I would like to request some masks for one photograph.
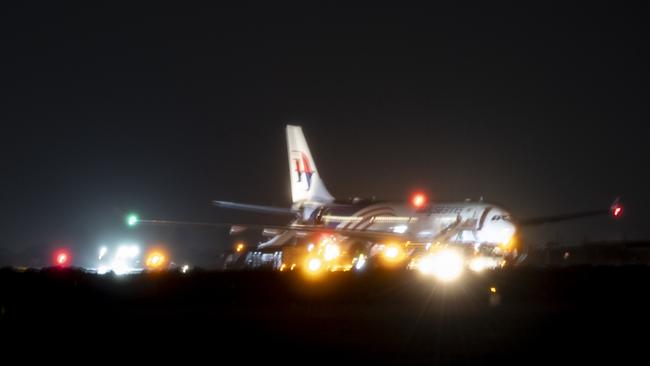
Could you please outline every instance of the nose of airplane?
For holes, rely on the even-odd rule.
[[[502,224],[501,233],[502,237],[501,238],[500,243],[505,244],[509,243],[515,234],[516,232],[516,226],[511,222],[506,222]]]
[[[515,224],[509,219],[511,217],[506,213],[499,212],[494,214],[485,224],[479,234],[480,241],[484,243],[497,244],[508,244],[515,234],[517,229]]]

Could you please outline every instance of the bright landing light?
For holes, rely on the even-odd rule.
[[[397,244],[390,244],[386,246],[385,246],[383,251],[383,255],[384,259],[390,262],[395,262],[400,261],[403,259],[404,255],[401,247]]]
[[[313,258],[308,261],[308,267],[309,271],[314,272],[320,270],[322,264],[319,258]]]
[[[355,267],[357,270],[361,270],[364,266],[366,262],[366,257],[362,254],[360,254],[356,262]]]
[[[389,258],[396,258],[399,254],[399,248],[398,248],[394,246],[391,246],[387,248],[385,252],[385,256]]]
[[[470,270],[475,271],[473,272],[479,273],[487,269],[494,269],[498,267],[498,262],[496,259],[488,257],[478,256],[480,257],[475,257],[470,260],[468,265]]]
[[[464,261],[462,255],[454,250],[448,249],[444,249],[440,251],[426,256],[419,263],[418,268],[422,274],[433,275],[438,279],[444,282],[450,282],[458,278],[463,273]]]
[[[323,256],[326,261],[331,261],[337,258],[340,254],[340,248],[335,244],[327,244],[324,249],[324,251]]]

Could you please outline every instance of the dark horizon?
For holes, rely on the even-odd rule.
[[[619,195],[626,207],[622,220],[600,217],[524,231],[524,240],[535,246],[550,241],[650,239],[645,210],[650,202],[643,171],[650,161],[644,125],[650,116],[649,93],[648,4],[623,6],[614,2],[580,7],[542,5],[525,7],[482,5],[477,7],[379,8],[362,9],[321,5],[313,8],[178,8],[176,4],[122,8],[87,4],[66,7],[55,4],[6,8],[2,16],[2,118],[4,131],[0,136],[2,175],[0,265],[47,265],[53,247],[69,246],[79,259],[93,256],[99,245],[128,240],[167,244],[181,260],[208,267],[232,242],[225,229],[126,227],[123,216],[134,210],[142,217],[196,221],[262,221],[266,218],[218,210],[208,204],[215,199],[282,206],[290,205],[284,127],[288,123],[302,125],[326,186],[337,197],[362,196],[405,200],[414,189],[428,190],[432,200],[480,199],[503,205],[519,218],[605,208]]]

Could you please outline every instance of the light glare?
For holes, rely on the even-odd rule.
[[[443,282],[450,282],[458,278],[463,273],[464,261],[462,255],[455,250],[449,249],[443,249],[438,252],[425,256],[419,263],[418,268],[422,274],[432,274],[438,279]]]
[[[313,258],[308,261],[308,267],[309,271],[314,272],[320,270],[322,264],[319,258]]]
[[[325,247],[323,256],[326,261],[331,261],[337,258],[340,254],[340,250],[337,244],[327,244]]]
[[[104,246],[102,246],[99,251],[99,254],[98,259],[100,260],[106,255],[108,248]]]

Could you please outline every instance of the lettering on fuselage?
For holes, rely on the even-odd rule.
[[[510,215],[496,215],[491,218],[491,221],[511,221]]]
[[[463,209],[462,207],[442,206],[434,206],[428,211],[432,214],[458,214],[462,213]]]

